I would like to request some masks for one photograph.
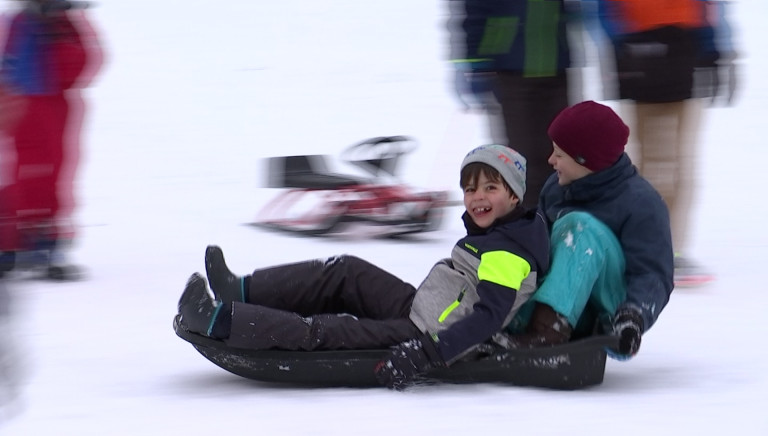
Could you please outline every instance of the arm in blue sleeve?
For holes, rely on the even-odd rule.
[[[669,219],[667,213],[660,210],[664,205],[649,205],[642,207],[637,207],[637,213],[633,213],[629,221],[624,225],[620,239],[625,254],[627,294],[625,302],[620,306],[639,308],[642,314],[645,332],[650,329],[669,300],[673,287],[674,268],[673,263],[673,252],[669,227]]]

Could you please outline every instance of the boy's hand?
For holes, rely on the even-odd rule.
[[[429,335],[423,335],[422,337],[405,341],[394,347],[388,356],[377,364],[374,370],[377,381],[390,389],[402,390],[409,386],[417,376],[421,375],[431,368],[446,365],[438,353],[436,344]]]
[[[638,351],[640,347],[643,330],[643,320],[641,315],[636,309],[624,308],[618,311],[614,317],[613,324],[614,334],[619,337],[619,345],[618,350],[619,356],[614,356],[621,360],[625,360],[634,356]]]

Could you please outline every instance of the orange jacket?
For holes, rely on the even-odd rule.
[[[621,33],[636,33],[660,27],[673,25],[685,28],[693,28],[707,26],[705,1],[701,0],[607,0],[609,19],[620,22]]]

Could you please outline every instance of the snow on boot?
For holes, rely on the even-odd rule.
[[[226,305],[230,307],[232,302],[245,302],[244,278],[234,275],[226,265],[223,253],[220,247],[212,245],[207,247],[205,255],[205,263],[208,280],[216,300],[223,302]]]
[[[569,341],[572,333],[572,328],[566,318],[552,309],[550,306],[542,303],[537,303],[525,333],[511,335],[506,333],[500,333],[494,336],[494,341],[506,349],[517,349],[559,345]]]
[[[222,304],[214,300],[210,295],[207,288],[205,279],[199,273],[194,273],[188,280],[178,303],[178,311],[181,316],[180,324],[189,331],[205,335],[210,336],[214,326],[214,322]]]

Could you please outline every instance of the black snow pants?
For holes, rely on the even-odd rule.
[[[416,289],[393,275],[357,257],[343,255],[322,260],[308,261],[253,271],[247,291],[247,303],[235,302],[232,307],[232,326],[228,346],[251,349],[315,350],[370,349],[386,348],[419,335],[420,331],[408,318]]]

